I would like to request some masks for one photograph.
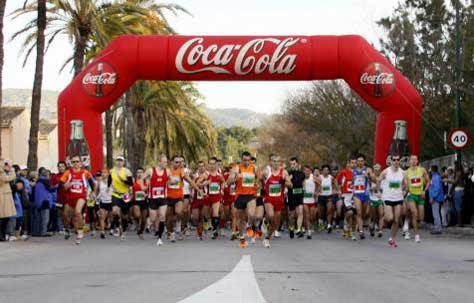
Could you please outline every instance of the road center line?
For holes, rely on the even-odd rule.
[[[261,292],[255,277],[254,271],[250,259],[250,255],[244,255],[232,271],[227,275],[221,279],[198,292],[177,303],[220,303],[224,302],[233,303],[264,303],[266,302]]]

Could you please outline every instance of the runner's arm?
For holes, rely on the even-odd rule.
[[[292,188],[293,186],[293,185],[289,177],[289,175],[287,171],[288,170],[284,170],[284,172],[285,186],[288,188]]]
[[[182,177],[185,181],[186,180],[195,190],[199,191],[201,190],[197,185],[189,176],[184,174]]]
[[[426,170],[427,169],[422,168],[424,181],[425,182],[425,186],[424,190],[425,192],[428,191],[431,184],[430,182],[430,178]]]

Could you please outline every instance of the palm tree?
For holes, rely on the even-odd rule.
[[[0,1],[0,117],[1,115],[2,98],[2,93],[3,85],[2,87],[3,79],[2,75],[3,71],[4,56],[3,43],[4,39],[3,38],[3,23],[6,4],[6,0],[2,0],[4,1]],[[2,156],[2,152],[1,143],[0,146],[0,157]],[[2,142],[1,139],[1,131],[0,134],[0,142]]]
[[[36,26],[37,30],[36,43],[36,63],[32,95],[31,112],[31,120],[29,136],[29,147],[27,165],[31,170],[36,170],[38,162],[37,154],[38,144],[39,118],[41,102],[41,94],[43,74],[44,55],[45,43],[46,13],[46,0],[38,0],[36,4],[37,11]]]

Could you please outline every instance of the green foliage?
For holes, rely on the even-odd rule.
[[[236,161],[240,159],[240,155],[243,151],[250,150],[248,145],[251,139],[253,139],[255,136],[256,129],[251,130],[243,127],[238,126],[234,126],[229,128],[221,128],[217,129],[217,143],[219,155],[225,162],[229,162]]]

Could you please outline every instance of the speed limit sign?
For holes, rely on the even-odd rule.
[[[467,133],[464,129],[456,129],[452,130],[449,136],[449,142],[453,149],[457,150],[461,150],[465,148],[469,142],[469,137]]]

